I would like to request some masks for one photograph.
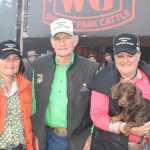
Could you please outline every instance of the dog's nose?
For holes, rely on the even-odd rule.
[[[122,100],[119,100],[118,104],[120,105],[118,106],[125,107],[126,105],[126,103],[124,99],[120,99]]]

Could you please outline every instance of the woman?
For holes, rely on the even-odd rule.
[[[122,134],[122,130],[125,123],[123,122],[112,123],[110,118],[120,113],[121,111],[116,101],[112,100],[111,95],[111,87],[118,82],[132,82],[142,90],[143,95],[146,99],[150,100],[150,66],[140,60],[140,56],[141,54],[139,46],[139,39],[135,35],[127,34],[121,34],[114,38],[113,44],[114,48],[113,47],[114,58],[115,62],[108,65],[105,69],[98,73],[96,77],[92,81],[90,86],[92,90],[91,105],[91,117],[95,126],[93,134],[92,145],[91,150],[128,150],[128,140],[132,143],[136,143],[139,141],[139,137],[144,135],[145,137],[149,137],[150,126],[150,122],[148,122],[143,126],[139,127],[135,127],[131,129],[129,139]],[[148,150],[150,146],[147,142],[144,150]]]
[[[17,43],[13,41],[9,40],[1,43],[0,44],[0,149],[7,150],[7,149],[20,150],[33,150],[33,141],[32,128],[30,119],[31,111],[31,83],[22,76],[22,72],[24,68],[23,63],[21,58],[20,49]]]

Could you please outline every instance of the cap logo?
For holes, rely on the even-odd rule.
[[[20,47],[19,46],[16,42],[11,40],[6,40],[8,41],[4,41],[0,43],[0,58],[3,59],[4,59],[11,54],[16,54],[21,57]]]
[[[19,50],[13,47],[17,46],[13,44],[5,44],[6,47],[2,49],[2,51],[13,50],[17,51],[18,53]]]
[[[133,55],[138,52],[140,52],[140,46],[139,48],[140,43],[137,36],[135,35],[124,33],[119,35],[115,37],[114,37],[113,41],[114,47],[113,45],[114,54],[118,53],[119,52],[127,52]]]
[[[116,46],[126,44],[124,45],[129,45],[133,46],[135,44],[129,40],[131,40],[131,38],[123,37],[124,38],[119,38],[120,42],[116,43]]]
[[[55,30],[59,28],[65,28],[69,29],[69,27],[64,25],[65,24],[56,24],[59,25],[52,30]]]
[[[73,26],[73,22],[71,20],[63,18],[59,18],[61,19],[58,19],[52,22],[50,26],[50,28],[52,36],[53,38],[56,34],[61,33],[65,33],[71,35],[73,35],[74,30]]]

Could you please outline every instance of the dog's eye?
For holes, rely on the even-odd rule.
[[[128,96],[131,97],[135,95],[133,93],[129,93]]]
[[[120,93],[118,96],[118,99],[121,99],[122,95]]]
[[[135,94],[134,91],[128,91],[128,95],[134,95]]]

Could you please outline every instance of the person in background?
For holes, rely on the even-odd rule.
[[[105,60],[107,63],[113,61],[113,57],[111,53],[109,52],[105,52],[105,56],[104,54]],[[106,65],[107,65],[107,64],[106,63]]]
[[[89,53],[88,59],[92,61],[96,62],[96,58],[94,54],[92,52],[90,55]]]
[[[6,40],[8,41],[1,42],[0,45],[0,149],[7,150],[33,150],[33,138],[31,120],[30,121],[31,113],[31,82],[27,80],[23,77],[22,72],[24,69],[22,58],[19,46],[16,42],[11,40]]]
[[[98,64],[80,56],[74,53],[74,49],[78,42],[78,36],[74,34],[74,29],[72,21],[68,19],[63,18],[59,18],[51,23],[50,27],[52,36],[50,40],[55,53],[50,54],[46,56],[40,58],[36,61],[34,61],[33,65],[34,75],[27,75],[28,79],[32,79],[34,82],[34,90],[33,95],[36,95],[33,98],[33,107],[32,105],[33,114],[32,118],[33,130],[38,141],[37,142],[40,150],[83,150],[89,150],[91,141],[91,130],[92,122],[90,118],[90,98],[91,92],[88,88],[89,83],[94,76],[98,68]]]
[[[31,61],[31,63],[37,59],[39,55],[34,51],[36,50],[31,50],[27,52],[27,57],[29,61],[30,63]]]
[[[112,52],[106,51],[104,55],[104,60],[100,65],[101,70],[105,68],[109,63],[113,62],[113,57],[111,53]]]
[[[35,50],[31,50],[27,52],[27,58],[24,58],[23,61],[25,66],[25,70],[23,74],[25,77],[27,73],[28,75],[29,73],[30,72],[32,67],[32,64],[37,58],[38,60],[39,54],[36,53]]]
[[[121,122],[111,123],[111,117],[116,115],[120,113],[121,111],[118,105],[111,97],[111,87],[115,84],[119,82],[130,82],[134,84],[139,87],[142,91],[144,98],[150,100],[150,66],[146,63],[140,60],[141,53],[140,48],[140,42],[137,36],[130,34],[124,33],[114,37],[113,44],[114,64],[113,62],[96,75],[96,77],[91,81],[90,88],[92,89],[91,104],[91,108],[90,113],[95,127],[94,128],[91,150],[128,150],[128,138],[123,135],[122,133],[125,123],[120,121]],[[144,126],[138,127],[132,127],[129,137],[129,144],[130,146],[135,143],[139,142],[141,136],[145,136],[147,139],[150,135],[150,122],[146,122]],[[144,150],[148,150],[150,147],[149,141],[145,140],[145,146]]]

